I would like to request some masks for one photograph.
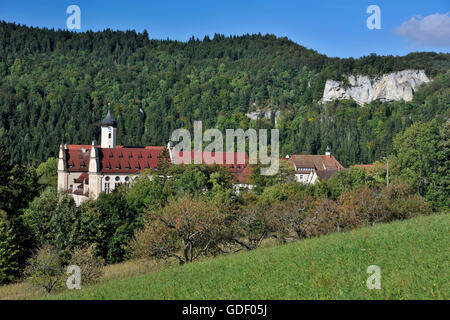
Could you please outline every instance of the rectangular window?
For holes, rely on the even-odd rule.
[[[105,183],[105,192],[108,193],[110,192],[110,183]]]

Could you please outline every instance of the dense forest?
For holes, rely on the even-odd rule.
[[[0,21],[0,136],[8,147],[11,162],[36,166],[50,157],[56,156],[59,143],[85,144],[99,137],[99,123],[110,104],[118,123],[118,143],[129,145],[165,145],[174,129],[183,127],[191,130],[194,120],[202,120],[205,128],[273,128],[276,121],[264,119],[252,121],[244,114],[256,110],[281,111],[276,126],[280,129],[281,153],[322,153],[328,144],[332,147],[333,153],[344,166],[356,163],[371,163],[392,152],[394,135],[403,132],[415,122],[425,122],[435,119],[440,123],[449,118],[450,54],[414,53],[401,57],[372,55],[356,59],[330,58],[283,38],[272,35],[248,35],[226,37],[217,33],[212,39],[207,36],[202,40],[193,38],[186,42],[151,39],[151,33],[128,31],[74,32],[34,28]],[[434,80],[417,91],[412,102],[383,103],[376,101],[362,108],[352,101],[337,101],[324,105],[320,103],[326,79],[341,79],[346,74],[364,74],[373,76],[409,68],[422,69]]]
[[[64,283],[65,267],[73,264],[85,266],[87,270],[133,258],[171,260],[183,264],[193,262],[202,257],[256,249],[264,239],[276,239],[279,243],[351,230],[355,228],[440,212],[448,212],[450,195],[450,54],[414,53],[401,57],[371,55],[357,59],[329,58],[286,39],[270,35],[216,36],[182,42],[166,40],[152,40],[148,33],[110,31],[80,33],[33,28],[0,21],[0,285],[21,280],[44,288],[48,293]],[[183,128],[192,129],[193,121],[202,119],[204,128],[280,128],[280,153],[323,153],[327,144],[344,167],[359,163],[375,163],[370,171],[355,167],[341,171],[330,179],[310,186],[294,182],[287,161],[282,161],[277,176],[260,176],[258,166],[252,167],[250,179],[255,188],[251,191],[235,194],[231,176],[224,167],[203,165],[169,166],[167,153],[159,158],[155,179],[148,179],[146,171],[131,186],[123,185],[111,193],[102,193],[97,200],[90,199],[77,208],[71,196],[56,189],[57,171],[57,153],[60,142],[86,144],[99,137],[99,123],[110,105],[118,122],[118,145],[165,145],[174,129]],[[415,92],[412,102],[375,102],[360,107],[353,101],[334,101],[323,105],[321,100],[326,79],[344,80],[347,74],[377,75],[406,69],[423,69],[432,80]],[[245,114],[258,110],[278,112],[279,118],[250,120]],[[389,156],[389,181],[386,180],[386,163],[383,156]]]

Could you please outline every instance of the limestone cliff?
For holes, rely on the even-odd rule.
[[[388,101],[396,101],[400,100],[411,101],[415,90],[422,84],[430,81],[423,70],[405,70],[386,74],[378,78],[372,79],[367,76],[358,75],[356,76],[353,75],[347,76],[348,81],[348,85],[344,86],[342,82],[331,80],[326,81],[322,102],[326,102],[334,100],[353,99],[360,105],[371,102],[375,100]]]

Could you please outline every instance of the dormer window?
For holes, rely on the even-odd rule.
[[[150,154],[148,154],[148,158],[152,158],[152,155]]]
[[[111,152],[109,155],[109,158],[113,158],[113,154]]]
[[[130,152],[129,157],[129,158],[133,158],[133,156]]]
[[[142,154],[140,154],[139,153],[138,158],[142,158]]]
[[[119,158],[123,158],[123,154],[121,152],[119,155]]]

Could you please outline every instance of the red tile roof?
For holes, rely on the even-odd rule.
[[[81,148],[77,149],[73,148],[66,150],[66,152],[67,166],[69,171],[80,172],[87,172],[89,168],[89,160],[90,154],[89,149],[86,148],[84,152]]]
[[[182,151],[177,151],[173,148],[174,160],[175,164],[184,164],[185,162],[184,156],[191,161],[186,161],[186,163],[194,164],[194,159],[201,159],[201,162],[205,164],[211,164],[215,163],[219,165],[225,165],[227,169],[233,176],[233,183],[247,184],[249,182],[250,172],[248,161],[248,154],[245,152],[210,152],[192,151],[187,155]],[[227,156],[231,161],[227,162]]]
[[[326,181],[339,171],[345,169],[334,157],[330,155],[309,155],[299,154],[297,155],[293,155],[288,159],[292,164],[294,168],[314,168],[319,178]],[[307,171],[295,171],[299,174],[309,172]]]
[[[314,168],[317,170],[339,169],[340,171],[343,167],[333,156],[323,155],[308,155],[300,154],[298,155],[292,155],[290,159],[294,165],[298,168]]]
[[[88,184],[89,180],[89,174],[87,173],[83,173],[77,178],[76,178],[74,182],[77,183],[83,183],[84,185],[84,182],[86,179]]]
[[[98,152],[100,163],[100,173],[126,173],[135,174],[145,169],[154,169],[158,163],[158,157],[162,152],[165,147],[129,147],[119,146],[115,148],[104,148],[98,147]],[[67,166],[69,172],[88,172],[89,168],[90,153],[91,145],[68,145],[68,149],[66,150]]]
[[[109,148],[101,149],[101,154],[100,158],[101,162],[101,173],[132,173],[136,174],[145,169],[154,169],[158,163],[158,157],[163,151],[164,147],[140,148],[129,148],[126,147],[122,148]]]

